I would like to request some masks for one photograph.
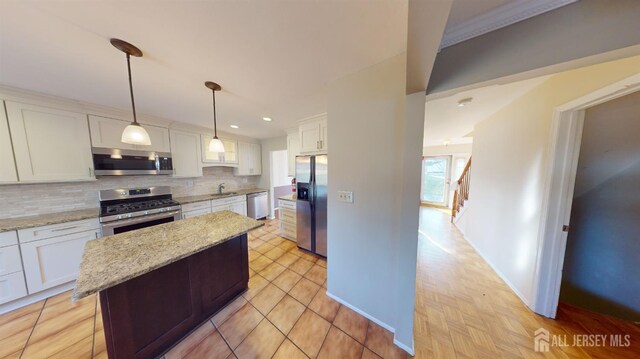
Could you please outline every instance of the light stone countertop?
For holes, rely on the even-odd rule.
[[[69,211],[65,212],[44,214],[14,218],[0,219],[0,232],[11,231],[48,225],[70,222],[99,217],[99,207],[94,209],[88,209]]]
[[[73,296],[73,301],[122,283],[202,251],[264,225],[259,221],[228,211],[219,212],[122,233],[90,241],[86,244]]]
[[[278,198],[279,200],[283,200],[296,202],[297,200],[296,194],[294,193],[292,193],[292,194],[279,197]]]
[[[269,190],[265,189],[256,188],[254,189],[244,189],[232,190],[229,192],[225,192],[221,195],[217,195],[216,193],[211,193],[209,194],[177,197],[172,198],[181,204],[185,204],[203,201],[212,200],[231,197],[241,195],[246,195],[254,193],[262,192],[266,192]]]

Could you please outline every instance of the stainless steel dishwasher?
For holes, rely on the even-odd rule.
[[[260,219],[267,218],[269,212],[268,199],[268,192],[258,192],[258,193],[247,194],[247,216],[256,219]]]

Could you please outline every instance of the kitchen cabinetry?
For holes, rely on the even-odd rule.
[[[211,200],[203,201],[185,204],[181,206],[182,212],[182,218],[184,219],[196,217],[202,215],[211,213]]]
[[[296,211],[296,202],[294,201],[279,199],[279,209],[280,213],[279,218],[280,231],[280,235],[285,238],[295,241],[297,232]]]
[[[237,196],[229,197],[220,199],[216,199],[212,200],[212,213],[220,211],[227,210],[246,216],[247,214],[247,210],[246,195],[239,195]]]
[[[202,176],[202,168],[200,160],[201,156],[200,139],[199,134],[181,131],[172,129],[170,132],[170,137],[172,158],[174,170],[174,177],[198,177]]]
[[[298,130],[296,127],[295,132],[291,131],[288,131],[287,138],[288,163],[288,176],[295,177],[295,171],[296,156],[300,154],[300,143]]]
[[[142,124],[149,135],[151,142],[150,146],[133,145],[120,142],[123,130],[131,123],[122,120],[107,118],[99,116],[89,115],[89,123],[92,146],[95,147],[125,149],[164,152],[171,152],[170,146],[169,129],[157,126]]]
[[[300,152],[304,154],[320,153],[324,153],[328,150],[327,133],[327,119],[326,114],[322,114],[303,121],[300,123],[299,130],[299,134]]]
[[[5,103],[18,173],[21,182],[31,182],[91,180],[95,179],[93,172],[93,164],[88,124],[86,115],[82,114],[20,103],[7,101]]]
[[[4,109],[4,104],[0,99],[0,183],[10,183],[17,182],[18,180],[15,161],[9,130],[8,124]]]
[[[260,144],[240,142],[238,142],[238,155],[239,159],[238,166],[234,171],[234,174],[238,176],[257,175],[261,175],[262,171],[261,156],[261,148]]]
[[[86,220],[20,230],[18,234],[28,292],[31,294],[75,280],[77,276],[85,244],[89,241],[100,237],[101,235],[97,220]],[[96,225],[94,229],[84,230],[92,224]]]
[[[5,303],[24,296],[27,294],[23,270],[16,231],[0,233],[0,304]]]
[[[230,165],[238,165],[238,145],[237,141],[228,139],[220,138],[224,146],[225,152],[221,153],[213,152],[209,151],[209,143],[214,137],[208,134],[201,134],[202,158],[202,163],[210,163]]]
[[[182,218],[184,219],[225,210],[229,210],[242,215],[247,215],[246,199],[246,195],[235,196],[217,199],[190,203],[182,205]]]

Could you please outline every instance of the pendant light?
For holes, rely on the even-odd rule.
[[[130,56],[141,57],[143,55],[140,49],[133,45],[123,40],[113,38],[109,40],[113,46],[126,54],[129,84],[131,99],[133,114],[133,122],[125,128],[122,134],[121,142],[134,145],[143,145],[147,146],[151,144],[150,138],[147,132],[137,121],[135,106],[132,83],[130,60]]]
[[[213,107],[214,131],[214,135],[213,139],[209,142],[209,151],[216,153],[225,152],[224,146],[221,140],[217,136],[216,108],[215,103],[215,92],[221,90],[221,86],[211,81],[208,81],[204,83],[206,87],[212,90],[213,98]]]

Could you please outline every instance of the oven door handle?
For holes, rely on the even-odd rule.
[[[173,217],[181,212],[180,210],[173,211],[144,216],[129,219],[121,220],[117,220],[112,222],[102,223],[102,228],[114,228],[123,226],[131,224],[145,222],[164,218]]]

